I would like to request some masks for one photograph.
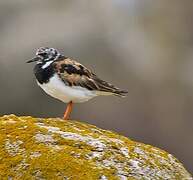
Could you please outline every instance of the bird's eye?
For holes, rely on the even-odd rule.
[[[54,53],[55,51],[55,49],[51,48],[50,47],[50,51]]]

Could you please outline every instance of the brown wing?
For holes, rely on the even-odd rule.
[[[106,92],[106,93],[118,95],[123,96],[128,92],[124,91],[123,91],[107,82],[100,79],[93,73],[91,71],[81,64],[71,59],[67,58],[55,62],[53,63],[55,70],[58,74],[61,79],[62,79],[64,83],[70,86],[80,86],[88,89],[89,90],[97,91],[102,92]]]

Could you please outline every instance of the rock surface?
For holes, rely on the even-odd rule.
[[[134,141],[110,131],[103,130],[91,125],[80,122],[72,121],[67,121],[57,118],[51,118],[47,119],[27,117],[18,117],[14,115],[0,117],[0,179],[33,179],[50,180],[54,179],[85,180],[107,180],[146,179],[174,179],[185,180],[192,179],[192,176],[188,173],[180,162],[170,154],[155,147]]]

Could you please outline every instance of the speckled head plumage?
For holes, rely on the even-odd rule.
[[[36,52],[36,56],[32,59],[27,62],[27,63],[36,62],[37,60],[37,63],[44,63],[49,61],[53,61],[57,59],[60,55],[59,51],[58,50],[54,48],[45,47],[41,47],[39,48],[38,48]]]

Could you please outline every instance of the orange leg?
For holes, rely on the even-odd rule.
[[[70,101],[67,106],[66,111],[65,111],[63,119],[66,120],[68,120],[71,112],[72,110],[72,105],[73,105],[72,101]]]

